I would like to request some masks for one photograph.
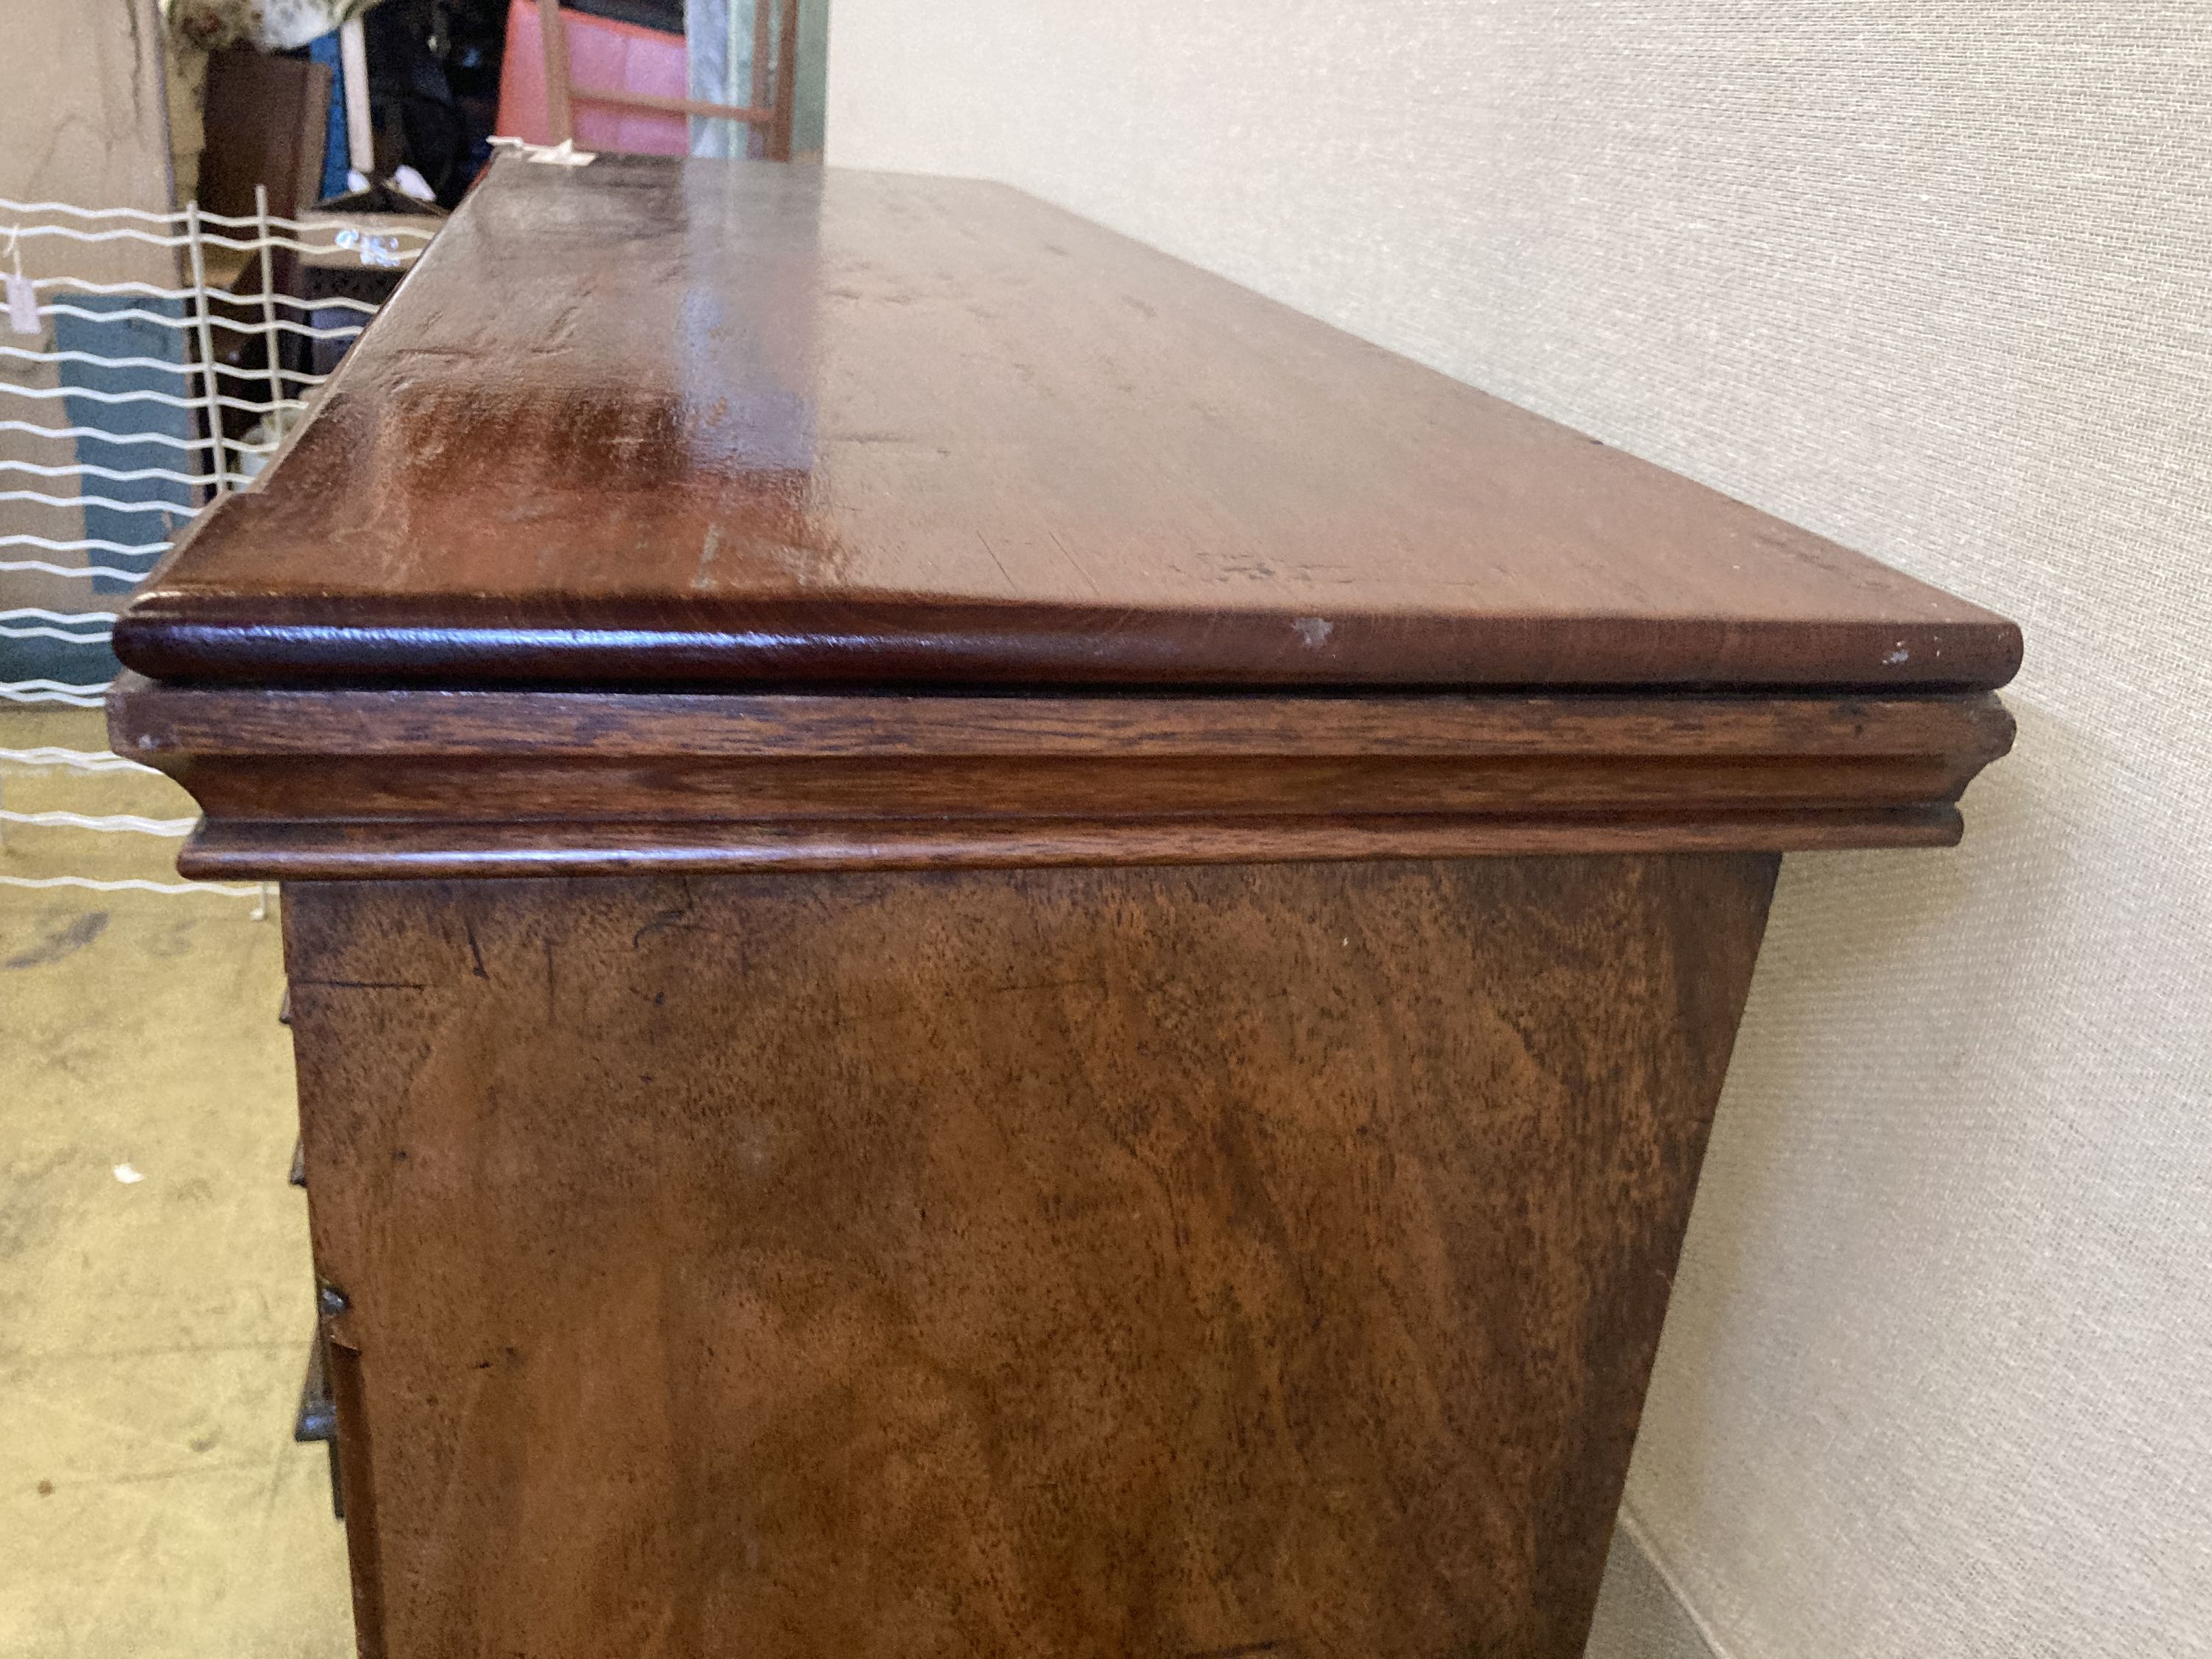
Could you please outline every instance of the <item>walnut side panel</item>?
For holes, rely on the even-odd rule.
[[[294,885],[285,915],[318,1266],[351,1299],[333,1332],[354,1353],[373,1477],[380,1622],[390,1656],[1069,1656],[1265,1652],[1315,1659],[1580,1654],[1706,1131],[1750,977],[1776,860],[1692,855],[1220,867]]]
[[[179,862],[191,876],[312,879],[715,872],[747,868],[975,867],[1680,851],[1771,852],[1955,842],[1960,793],[2012,740],[2011,718],[1993,696],[1163,696],[1145,697],[250,690],[159,685],[125,675],[111,702],[117,749],[160,765],[194,793],[208,820]]]

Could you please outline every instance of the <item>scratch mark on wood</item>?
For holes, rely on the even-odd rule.
[[[988,539],[978,531],[976,538],[992,560],[1010,594],[1019,598],[1022,589],[1011,575]]]
[[[427,990],[432,988],[425,982],[415,981],[295,978],[290,981],[294,988],[303,988],[349,989],[388,989]]]

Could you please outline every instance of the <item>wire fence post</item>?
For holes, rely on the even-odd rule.
[[[267,437],[275,438],[278,407],[285,400],[279,350],[272,242],[266,185],[255,185],[256,235],[259,247],[263,322],[270,389],[270,410],[264,422]],[[225,463],[218,471],[228,472],[227,459],[219,447],[216,456]]]
[[[196,200],[186,203],[185,212],[193,299],[197,312],[197,329],[204,379],[206,421],[212,446],[210,455],[213,495],[218,498],[224,493],[228,469],[212,331],[210,300],[206,278],[205,255],[199,207]]]

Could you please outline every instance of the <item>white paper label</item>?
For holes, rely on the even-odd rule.
[[[13,331],[19,334],[38,334],[41,332],[35,289],[31,279],[18,272],[8,276],[5,281],[9,319]]]

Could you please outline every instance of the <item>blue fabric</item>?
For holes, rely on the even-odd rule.
[[[122,471],[153,468],[194,471],[193,453],[131,438],[150,433],[188,441],[198,435],[193,412],[150,402],[104,403],[88,397],[64,396],[62,424],[96,429],[107,436],[76,440],[78,461]],[[84,536],[131,546],[166,542],[194,511],[190,487],[159,480],[116,481],[89,477],[52,485],[57,491],[94,495],[131,506],[83,507]],[[53,318],[55,349],[61,351],[149,358],[185,366],[186,335],[179,330],[125,318],[91,319],[64,315]],[[7,641],[0,678],[46,678],[74,684],[112,678],[118,666],[106,645],[74,645],[53,640]],[[64,393],[91,391],[111,394],[149,391],[190,396],[195,378],[161,368],[113,368],[66,362],[58,368]],[[182,319],[187,313],[184,302],[131,295],[105,295],[66,292],[54,297],[88,312],[146,310]],[[149,570],[157,555],[86,554],[87,562]],[[133,585],[100,577],[91,583],[97,594],[128,592]]]
[[[29,407],[9,398],[0,414],[44,427],[88,427],[106,435],[75,441],[79,462],[126,471],[150,468],[193,471],[193,453],[131,438],[150,433],[188,441],[198,436],[193,412],[149,402],[106,403],[73,394],[88,391],[112,394],[149,390],[188,396],[191,377],[162,368],[111,368],[67,362],[58,368],[64,398]],[[0,472],[0,487],[33,489],[47,495],[94,495],[127,505],[82,507],[83,535],[129,546],[164,544],[192,513],[191,487],[159,480],[44,479]],[[186,361],[184,332],[142,321],[64,316],[52,318],[54,349],[112,356],[142,356],[182,366]],[[106,643],[0,638],[0,680],[51,679],[74,685],[112,679],[119,667]],[[186,313],[182,301],[127,295],[100,295],[64,290],[52,299],[95,313],[139,308],[180,319]],[[71,533],[55,514],[27,511],[19,518],[11,507],[0,509],[0,529],[55,537]],[[123,555],[93,551],[85,562],[135,570],[150,569],[159,554]],[[100,577],[90,581],[94,593],[127,593],[134,584]],[[9,548],[4,557],[53,558],[38,550]],[[0,595],[0,604],[21,602]]]
[[[349,164],[343,71],[337,34],[335,31],[312,40],[307,50],[312,61],[329,66],[333,76],[319,200],[345,193]]]

